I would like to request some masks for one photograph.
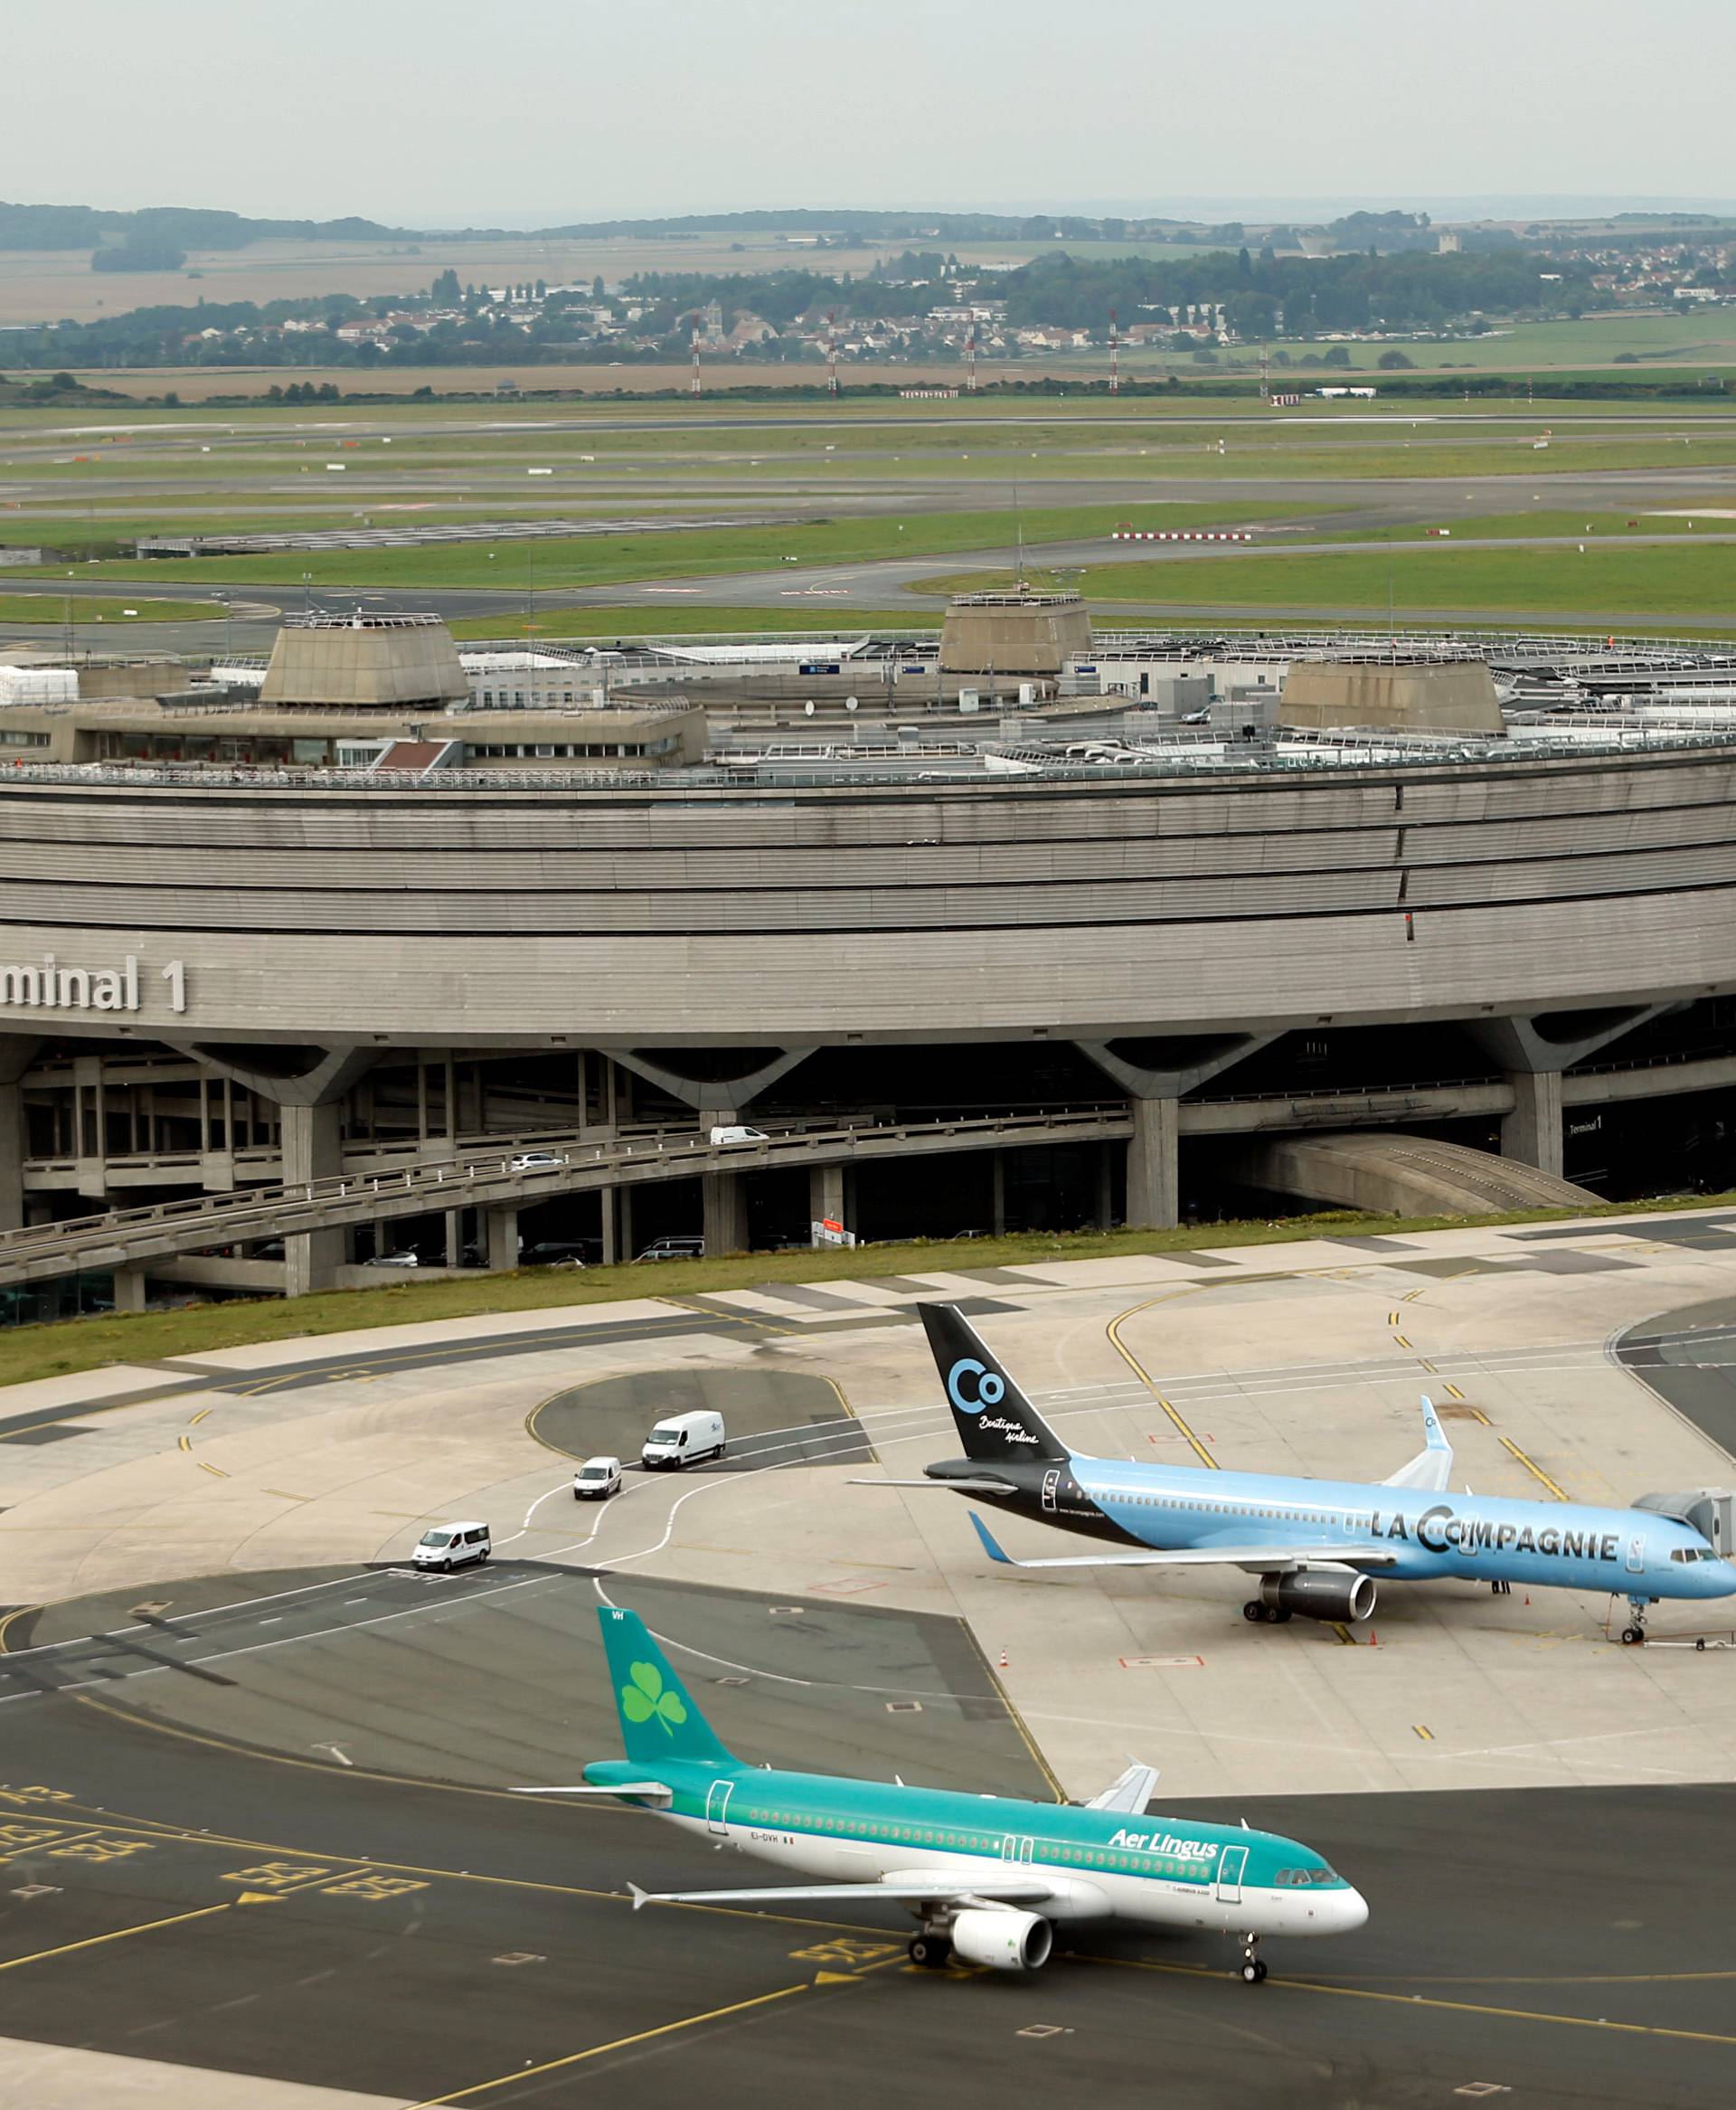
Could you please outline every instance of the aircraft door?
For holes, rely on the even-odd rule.
[[[1012,1867],[1029,1867],[1033,1862],[1034,1842],[1033,1838],[1004,1835],[1001,1857],[1004,1864]]]
[[[1228,1846],[1222,1850],[1217,1876],[1216,1897],[1218,1902],[1239,1906],[1242,1901],[1242,1879],[1248,1857],[1248,1849],[1241,1846]]]
[[[1640,1535],[1635,1535],[1629,1539],[1626,1565],[1628,1573],[1637,1575],[1644,1573],[1646,1564],[1644,1538]]]
[[[1052,1513],[1056,1510],[1058,1487],[1061,1475],[1059,1468],[1053,1468],[1045,1472],[1042,1486],[1042,1507],[1044,1511]]]
[[[725,1834],[727,1828],[726,1815],[727,1807],[734,1784],[729,1781],[715,1781],[708,1795],[707,1811],[708,1831],[714,1834]]]

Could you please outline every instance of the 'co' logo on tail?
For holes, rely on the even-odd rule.
[[[948,1373],[946,1383],[949,1399],[958,1409],[967,1414],[976,1414],[987,1407],[998,1405],[1005,1397],[1005,1383],[1002,1377],[987,1371],[980,1361],[967,1358],[957,1361]],[[971,1379],[975,1381],[974,1396],[967,1395],[966,1385]]]

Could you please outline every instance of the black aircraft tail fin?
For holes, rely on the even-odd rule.
[[[937,1365],[940,1379],[967,1457],[982,1461],[1064,1460],[1071,1453],[957,1309],[952,1305],[923,1304],[918,1306]]]

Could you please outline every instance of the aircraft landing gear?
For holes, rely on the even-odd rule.
[[[1259,1599],[1246,1601],[1242,1608],[1243,1619],[1254,1623],[1268,1622],[1274,1623],[1286,1623],[1291,1619],[1292,1613],[1287,1609],[1269,1607]]]
[[[1642,1645],[1646,1640],[1646,1624],[1645,1614],[1649,1600],[1638,1598],[1630,1598],[1631,1623],[1623,1629],[1620,1639],[1624,1645]]]
[[[1492,1595],[1499,1596],[1512,1594],[1512,1585],[1510,1581],[1497,1579],[1491,1582],[1489,1587]]]
[[[1268,1965],[1258,1956],[1259,1935],[1250,1933],[1242,1937],[1242,1955],[1239,1974],[1246,1983],[1253,1984],[1261,1982],[1268,1977]]]
[[[924,1968],[943,1968],[951,1961],[951,1943],[945,1935],[924,1931],[913,1936],[908,1944],[908,1954],[912,1963]]]

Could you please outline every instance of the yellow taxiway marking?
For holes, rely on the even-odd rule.
[[[1490,2003],[1478,2003],[1302,1979],[1273,1976],[1268,1984],[1285,1990],[1399,2004],[1493,2018],[1735,2046],[1736,2036],[1634,2022],[1613,2021],[1599,2018],[1510,2008]],[[1079,1952],[1068,1952],[1076,1960],[1105,1965],[1184,1975],[1220,1975],[1201,1967],[1138,1959],[1097,1956]]]
[[[1121,1339],[1119,1329],[1127,1320],[1138,1313],[1157,1304],[1174,1301],[1176,1295],[1192,1293],[1191,1286],[1188,1291],[1168,1293],[1146,1301],[1118,1315],[1108,1327],[1109,1338],[1124,1360],[1150,1392],[1172,1424],[1185,1440],[1204,1466],[1212,1470],[1220,1470],[1219,1462],[1173,1405],[1160,1394],[1149,1374]]]
[[[230,1911],[246,1904],[275,1900],[254,1894],[244,1894],[241,1897],[110,1931],[24,1956],[0,1961],[0,1973],[92,1948],[145,1933],[188,1923]]]
[[[1420,1366],[1425,1373],[1433,1376],[1439,1374],[1435,1365],[1427,1358],[1420,1358]]]
[[[1426,1292],[1426,1287],[1420,1287],[1405,1293],[1402,1301],[1415,1301],[1421,1298]]]
[[[215,1477],[226,1478],[230,1476],[227,1472],[212,1464],[203,1461],[198,1461],[200,1469]]]
[[[1465,1396],[1458,1387],[1449,1382],[1445,1388],[1449,1396],[1456,1400],[1463,1402]]]
[[[1557,1482],[1508,1437],[1503,1435],[1498,1439],[1505,1450],[1541,1484],[1546,1488],[1556,1500],[1566,1503],[1570,1499]]]
[[[1409,1339],[1401,1334],[1395,1333],[1393,1338],[1397,1345],[1407,1349],[1410,1348],[1412,1345]]]
[[[436,2110],[436,2106],[461,2102],[508,2084],[558,2070],[695,2027],[766,2006],[810,1989],[808,1981],[796,1984],[647,2030],[538,2064],[517,2067],[503,2075],[419,2101],[410,2110]]]
[[[1421,1740],[1431,1741],[1435,1740],[1431,1730],[1425,1726],[1420,1724],[1413,1725],[1414,1734]]]
[[[10,1626],[18,1620],[33,1613],[41,1611],[43,1607],[33,1605],[18,1606],[0,1617],[0,1655],[5,1652],[5,1636]]]
[[[1389,1312],[1388,1323],[1390,1327],[1396,1327],[1400,1320],[1400,1311],[1395,1309]]]
[[[214,1410],[209,1406],[199,1411],[190,1417],[190,1425],[196,1425],[203,1421]]]
[[[184,1452],[189,1452],[192,1447],[189,1436],[184,1433],[178,1436],[178,1448]]]

